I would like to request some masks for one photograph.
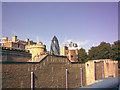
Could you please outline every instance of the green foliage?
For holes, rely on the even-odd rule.
[[[100,42],[102,43],[98,46],[94,47],[92,47],[89,51],[88,59],[90,60],[97,59],[109,59],[116,60],[120,60],[120,41],[118,40],[119,41],[115,41],[113,45],[110,44],[105,42]]]
[[[85,49],[82,48],[78,50],[78,61],[80,62],[84,62],[88,61],[87,57],[88,59],[88,56],[85,50]]]
[[[110,44],[105,42],[101,42],[101,44],[100,45],[96,47],[92,47],[89,51],[89,53],[88,57],[90,60],[97,59],[109,59],[110,58],[111,46]]]
[[[120,41],[115,41],[111,48],[112,48],[110,55],[110,58],[114,60],[120,60]]]

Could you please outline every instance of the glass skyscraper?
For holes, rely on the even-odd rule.
[[[54,36],[51,42],[50,52],[54,53],[52,54],[55,55],[60,55],[60,51],[59,44],[58,40],[56,36]]]

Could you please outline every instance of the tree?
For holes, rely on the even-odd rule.
[[[112,49],[110,54],[110,58],[114,60],[120,60],[120,40],[117,41],[116,40],[112,46]]]
[[[110,58],[111,46],[110,44],[105,42],[101,42],[99,46],[95,47],[92,47],[89,51],[89,55],[88,56],[90,60],[97,59],[109,59]]]
[[[90,60],[97,59],[97,54],[98,50],[97,52],[97,47],[92,47],[90,51],[89,49],[89,53],[88,58]]]
[[[78,61],[80,62],[84,62],[89,61],[87,60],[88,56],[85,50],[85,49],[82,48],[78,50]]]

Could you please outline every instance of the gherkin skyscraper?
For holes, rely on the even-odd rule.
[[[58,40],[56,36],[54,36],[51,42],[50,52],[54,53],[52,54],[55,55],[60,55],[60,51],[59,44]]]

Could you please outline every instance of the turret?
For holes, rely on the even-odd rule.
[[[2,40],[4,42],[8,41],[8,37],[3,37]]]

